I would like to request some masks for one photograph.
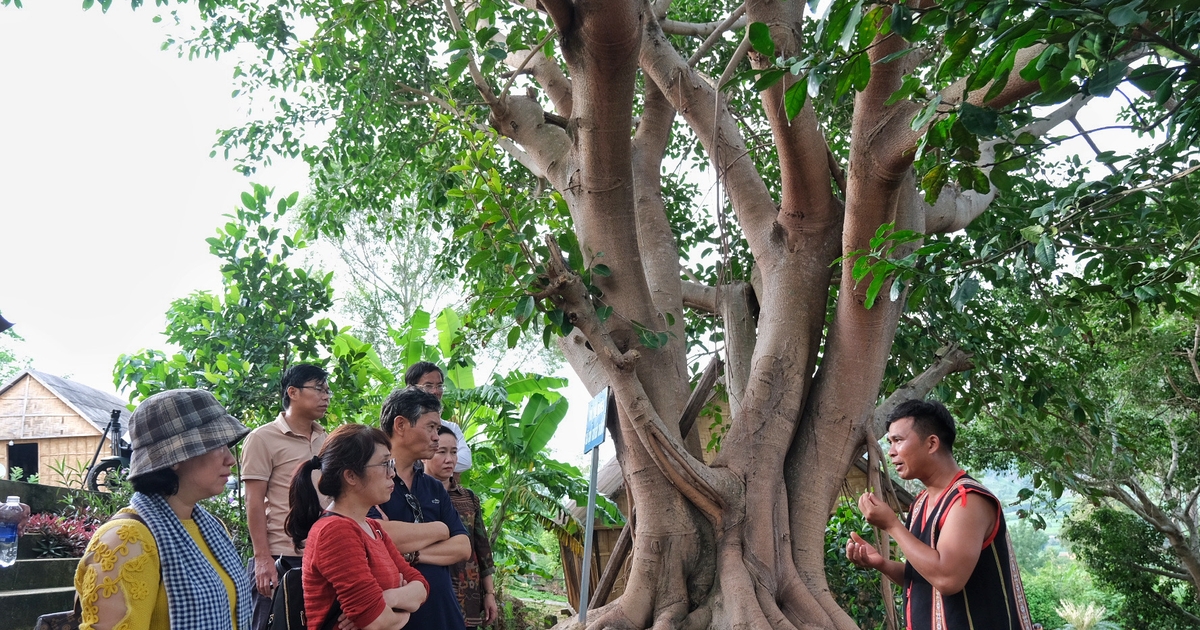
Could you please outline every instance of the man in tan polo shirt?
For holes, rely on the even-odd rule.
[[[315,365],[297,364],[288,369],[281,381],[283,411],[277,419],[252,431],[243,444],[241,457],[240,474],[245,486],[248,527],[254,554],[248,566],[255,587],[256,595],[253,607],[253,630],[264,630],[271,611],[271,597],[278,578],[274,560],[282,556],[293,567],[299,567],[302,550],[296,549],[285,531],[285,522],[290,508],[289,489],[293,474],[301,463],[310,459],[320,451],[327,434],[317,421],[325,415],[331,396],[325,370]]]

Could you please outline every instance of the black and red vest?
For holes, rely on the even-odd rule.
[[[905,616],[908,630],[1030,630],[1032,625],[1020,577],[999,500],[980,484],[961,470],[951,483],[931,503],[927,492],[921,492],[910,509],[907,526],[911,533],[922,542],[936,549],[942,526],[950,510],[957,506],[965,506],[968,494],[974,492],[986,497],[996,505],[997,519],[991,535],[985,540],[978,562],[962,591],[954,594],[941,594],[909,564],[905,563],[904,580]]]

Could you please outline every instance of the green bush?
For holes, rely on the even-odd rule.
[[[862,569],[850,563],[845,554],[846,542],[851,532],[857,532],[869,541],[874,542],[874,531],[856,508],[848,503],[843,503],[836,508],[827,525],[825,540],[825,567],[829,588],[838,604],[864,629],[872,630],[886,627],[884,603],[881,588],[881,574],[876,571]],[[898,586],[894,590],[898,620],[903,626],[902,595]]]
[[[1080,605],[1095,601],[1110,610],[1120,609],[1123,597],[1104,590],[1097,586],[1085,568],[1075,560],[1066,558],[1052,558],[1035,571],[1022,571],[1022,578],[1032,621],[1041,623],[1047,628],[1062,628],[1067,622],[1057,614],[1056,609],[1063,600]]]

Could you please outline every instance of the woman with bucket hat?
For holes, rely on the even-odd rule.
[[[181,389],[159,393],[143,401],[129,419],[133,450],[129,480],[135,491],[130,505],[96,531],[78,567],[74,581],[82,610],[80,630],[95,628],[217,630],[245,630],[250,627],[251,585],[231,540],[220,522],[197,503],[222,493],[235,460],[230,449],[250,431],[226,412],[209,391]]]

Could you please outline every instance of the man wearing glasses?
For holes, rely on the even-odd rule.
[[[392,392],[384,402],[380,418],[380,427],[389,437],[396,474],[392,498],[368,512],[369,517],[380,520],[380,525],[406,559],[421,572],[429,584],[429,595],[425,602],[412,616],[407,627],[432,630],[463,630],[465,623],[451,579],[450,566],[470,558],[471,546],[467,531],[443,484],[416,466],[418,460],[431,458],[438,452],[441,404],[437,397],[416,386]]]
[[[441,368],[432,362],[423,361],[411,365],[405,372],[405,384],[411,387],[415,387],[435,396],[440,402],[443,397],[445,386],[445,375]],[[442,420],[442,426],[448,427],[454,434],[457,440],[458,458],[454,471],[456,480],[461,473],[469,469],[472,464],[471,452],[460,426],[453,421]]]
[[[326,432],[317,421],[325,415],[331,398],[326,370],[309,364],[296,364],[286,371],[281,381],[282,411],[276,420],[254,429],[243,442],[239,474],[245,483],[247,522],[254,554],[248,564],[255,591],[252,622],[253,630],[264,630],[271,612],[273,592],[278,580],[275,558],[281,557],[292,567],[300,566],[302,551],[295,548],[284,526],[290,508],[289,489],[292,477],[299,464],[310,459],[319,452],[326,438]],[[322,496],[322,505],[328,505],[328,500]]]

